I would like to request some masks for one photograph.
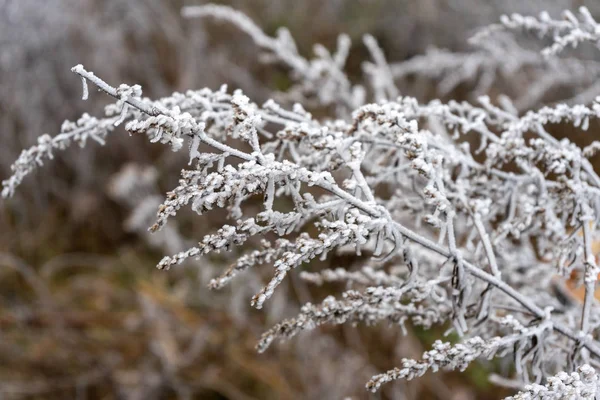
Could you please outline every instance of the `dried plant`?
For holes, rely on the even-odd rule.
[[[257,347],[264,352],[272,343],[324,324],[387,322],[394,326],[442,327],[457,336],[456,343],[438,341],[419,360],[405,359],[400,367],[373,377],[366,387],[374,392],[384,383],[398,379],[412,379],[440,369],[464,369],[477,358],[512,357],[517,385],[524,390],[514,398],[593,398],[599,393],[595,368],[600,367],[600,344],[597,340],[600,316],[594,294],[600,270],[593,250],[600,210],[600,180],[589,160],[600,148],[600,141],[582,148],[566,139],[558,141],[547,132],[548,125],[562,123],[587,131],[591,120],[600,116],[600,99],[587,104],[546,106],[520,115],[508,98],[502,97],[497,104],[484,95],[474,103],[436,100],[423,104],[411,97],[399,96],[391,66],[373,37],[363,39],[373,61],[365,64],[365,84],[355,84],[343,73],[351,42],[342,34],[335,53],[316,45],[313,59],[303,57],[286,29],[270,38],[246,16],[225,6],[210,5],[183,9],[187,17],[211,17],[233,23],[250,36],[270,60],[280,62],[290,73],[292,88],[259,106],[239,91],[201,89],[154,100],[142,97],[141,87],[122,84],[116,89],[80,65],[72,69],[82,80],[85,100],[90,84],[116,99],[99,119],[85,115],[75,123],[65,123],[59,135],[41,137],[37,146],[23,152],[13,167],[14,174],[3,182],[3,197],[10,197],[24,178],[44,161],[73,142],[100,141],[122,123],[130,134],[142,134],[179,152],[188,142],[190,167],[182,172],[178,186],[168,193],[150,230],[159,232],[185,206],[201,216],[222,207],[229,215],[216,232],[206,235],[196,246],[161,259],[157,268],[169,270],[188,259],[238,248],[246,250],[222,275],[211,280],[210,287],[221,288],[246,271],[264,264],[273,266],[273,277],[252,298],[251,305],[261,309],[293,270],[336,252],[356,252],[364,266],[354,270],[342,268],[302,273],[309,283],[344,282],[350,287],[338,297],[330,296],[317,305],[306,303],[297,317],[281,322],[264,334]],[[566,46],[585,41],[597,44],[600,26],[583,7],[580,20],[567,13],[567,22],[514,16],[502,19],[502,29],[523,28],[553,35],[553,44],[543,56],[557,57]],[[583,304],[556,295],[561,283],[575,276],[584,288]],[[476,42],[488,41],[501,29],[495,26],[476,36]],[[250,238],[261,237],[261,247],[249,251]],[[465,141],[466,134],[476,134],[476,141]],[[329,115],[312,115],[316,107]]]

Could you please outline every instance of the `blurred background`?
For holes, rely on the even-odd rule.
[[[84,150],[73,148],[60,153],[42,169],[27,178],[14,198],[0,202],[0,398],[155,399],[442,399],[497,399],[512,392],[488,383],[488,374],[505,366],[494,364],[475,364],[463,374],[429,374],[420,380],[390,384],[375,396],[366,392],[363,385],[372,375],[398,365],[403,357],[418,357],[442,332],[413,331],[404,337],[395,326],[326,328],[305,334],[260,355],[253,349],[261,333],[279,320],[294,316],[302,303],[319,301],[334,288],[311,288],[296,277],[261,312],[250,308],[249,301],[264,279],[260,272],[249,273],[222,292],[209,292],[205,283],[226,267],[227,260],[211,257],[165,272],[153,268],[163,255],[175,252],[201,239],[224,215],[217,212],[201,218],[182,214],[170,229],[153,238],[145,232],[164,193],[174,186],[188,159],[142,137],[129,136],[120,129],[110,136],[106,147],[90,143]],[[234,27],[209,20],[183,20],[180,7],[203,2],[176,0],[0,0],[0,178],[9,178],[11,164],[23,149],[33,145],[41,134],[57,135],[64,119],[76,120],[84,111],[97,116],[111,99],[92,92],[88,102],[81,101],[81,82],[69,70],[79,62],[111,84],[139,83],[148,97],[166,96],[175,91],[228,84],[243,91],[259,104],[290,85],[285,69],[261,63],[253,42]],[[519,111],[559,101],[589,101],[599,94],[600,65],[594,52],[584,48],[578,51],[579,62],[569,58],[553,64],[540,59],[526,36],[519,44],[507,40],[490,49],[470,47],[467,40],[478,28],[495,22],[504,13],[537,14],[544,9],[557,18],[562,10],[587,5],[596,17],[600,12],[598,1],[522,0],[241,0],[221,2],[243,11],[272,36],[280,25],[289,28],[303,55],[309,57],[316,42],[334,49],[338,33],[347,33],[353,41],[347,72],[353,81],[362,79],[361,62],[370,57],[360,38],[368,32],[378,40],[392,66],[401,94],[427,101],[435,98],[471,100],[478,94],[509,95]],[[552,133],[585,144],[599,130],[595,124],[585,136],[558,125]],[[336,256],[322,264],[332,267],[356,264],[355,257]]]

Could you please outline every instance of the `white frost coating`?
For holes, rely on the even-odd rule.
[[[83,90],[82,96],[82,100],[87,100],[89,95],[88,90],[87,79],[83,77],[81,77],[82,85],[82,92]]]
[[[593,17],[590,12],[585,6],[579,8],[579,17],[568,10],[564,10],[562,19],[554,19],[546,12],[540,12],[539,17],[525,16],[518,14],[507,15],[501,16],[501,25],[494,25],[479,32],[472,40],[476,42],[486,38],[486,36],[492,35],[500,29],[506,29],[515,30],[522,29],[536,33],[541,37],[547,36],[551,38],[552,44],[544,49],[542,53],[546,56],[554,56],[565,50],[568,47],[577,47],[579,43],[590,42],[597,45],[600,44],[600,25]]]
[[[505,400],[552,400],[573,399],[592,400],[596,398],[598,391],[599,378],[595,369],[587,364],[577,367],[577,371],[569,374],[565,372],[561,372],[554,376],[548,378],[545,385],[534,384],[526,386],[524,390],[515,395],[508,398]]]

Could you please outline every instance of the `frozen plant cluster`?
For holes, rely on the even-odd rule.
[[[585,364],[577,368],[576,372],[569,374],[565,372],[561,372],[555,376],[549,377],[545,386],[534,384],[526,386],[524,391],[508,398],[511,400],[556,399],[591,399],[596,398],[598,387],[598,376],[596,370],[589,365]]]
[[[272,276],[252,298],[251,305],[261,309],[296,268],[309,267],[300,277],[316,285],[344,282],[348,289],[317,304],[305,304],[297,317],[282,321],[263,335],[257,349],[264,352],[271,344],[324,324],[386,322],[403,330],[410,326],[447,329],[458,341],[438,341],[418,360],[404,359],[401,366],[373,377],[367,384],[369,391],[395,379],[412,379],[442,369],[464,369],[476,360],[496,357],[513,362],[515,376],[507,377],[524,389],[514,399],[594,398],[598,392],[596,369],[600,367],[600,313],[594,291],[600,270],[594,252],[600,212],[600,179],[589,161],[600,149],[600,141],[582,148],[566,139],[558,140],[547,132],[550,124],[568,124],[585,131],[600,114],[600,98],[585,104],[558,104],[520,112],[506,96],[495,101],[483,95],[474,103],[436,100],[425,103],[401,94],[395,83],[394,71],[373,36],[363,39],[372,59],[364,64],[365,83],[356,83],[343,72],[351,48],[348,36],[340,36],[335,52],[317,44],[313,59],[302,56],[288,30],[280,29],[274,37],[268,36],[246,16],[226,6],[210,5],[184,8],[183,16],[212,18],[234,24],[251,37],[269,62],[279,62],[290,72],[291,88],[258,105],[240,91],[200,89],[153,100],[143,97],[139,85],[113,87],[80,65],[71,69],[82,79],[85,99],[90,85],[116,99],[99,119],[88,116],[67,124],[55,138],[43,136],[35,147],[24,151],[15,163],[12,176],[3,182],[3,197],[10,197],[24,178],[58,150],[91,139],[101,142],[120,124],[131,134],[144,135],[177,151],[188,148],[189,160],[178,184],[157,207],[157,217],[150,231],[163,231],[183,207],[202,216],[217,208],[226,209],[228,218],[218,230],[201,238],[196,246],[165,257],[157,264],[160,269],[173,268],[188,259],[237,249],[241,254],[223,273],[210,281],[210,288],[219,289],[249,270],[264,266],[272,268]],[[565,21],[554,20],[544,14],[538,19],[513,15],[475,37],[480,43],[522,28],[552,36],[553,44],[541,57],[559,57],[564,48],[582,42],[598,43],[600,26],[583,7],[578,18],[567,12]],[[362,266],[310,271],[310,261],[353,251]],[[564,293],[564,283],[572,278],[585,288],[582,303]],[[258,248],[248,248],[255,236],[262,239]]]

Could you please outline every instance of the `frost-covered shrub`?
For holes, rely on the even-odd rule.
[[[425,103],[401,94],[395,83],[398,74],[422,73],[419,60],[391,66],[373,36],[363,38],[372,60],[364,63],[365,83],[356,83],[343,73],[351,45],[348,36],[340,35],[335,52],[316,45],[313,59],[303,57],[288,30],[280,29],[274,37],[267,35],[245,15],[225,6],[210,5],[184,8],[185,17],[210,17],[233,23],[252,38],[268,60],[279,62],[289,71],[292,86],[261,105],[253,102],[239,90],[209,89],[179,93],[158,100],[144,99],[139,85],[113,87],[79,64],[71,70],[82,79],[85,100],[92,86],[116,99],[99,119],[85,114],[77,122],[66,122],[57,137],[41,136],[36,146],[24,151],[15,163],[12,176],[3,182],[3,197],[11,197],[22,180],[47,159],[72,143],[101,142],[120,124],[131,134],[141,134],[176,151],[188,148],[189,167],[182,171],[178,186],[166,194],[150,231],[166,231],[168,222],[185,206],[202,216],[217,208],[226,209],[229,219],[195,246],[163,258],[157,268],[172,269],[186,260],[238,248],[245,251],[220,275],[209,282],[215,290],[262,264],[273,266],[273,276],[251,299],[253,307],[264,308],[281,284],[294,270],[333,253],[353,251],[364,260],[361,267],[302,272],[301,277],[311,283],[344,282],[350,287],[340,295],[327,297],[319,304],[305,304],[297,317],[282,321],[264,334],[257,347],[264,352],[271,344],[324,324],[387,322],[403,331],[407,326],[444,327],[459,338],[457,343],[439,340],[418,360],[404,359],[401,366],[373,377],[366,387],[374,391],[390,380],[415,378],[442,369],[463,369],[480,358],[512,357],[516,384],[524,390],[514,398],[594,398],[598,392],[596,368],[600,365],[600,345],[597,340],[600,318],[595,292],[599,270],[594,252],[600,208],[600,180],[589,160],[600,148],[600,141],[582,148],[566,139],[557,140],[546,131],[551,124],[564,123],[585,131],[600,114],[600,98],[585,104],[557,104],[520,112],[508,97],[479,97],[475,103],[435,100]],[[502,60],[517,60],[515,70],[532,68],[541,73],[588,65],[571,58],[556,58],[568,47],[584,42],[599,46],[600,26],[584,7],[577,16],[567,12],[562,22],[543,14],[538,19],[513,15],[474,37],[473,41],[490,49],[520,28],[551,36],[551,45],[540,54],[514,47]],[[465,69],[453,57],[471,62],[469,57],[432,53],[442,76],[445,68]],[[568,279],[585,287],[581,305],[563,289]],[[500,59],[478,58],[473,65],[501,71]],[[154,197],[137,205],[144,208],[132,228],[137,229]],[[254,237],[262,238],[259,248],[248,249]],[[186,241],[179,238],[166,248],[178,247]]]

